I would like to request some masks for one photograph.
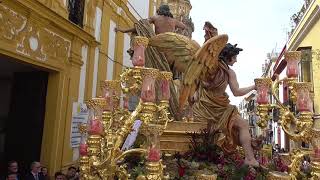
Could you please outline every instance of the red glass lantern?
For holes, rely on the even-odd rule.
[[[255,79],[255,83],[257,91],[257,103],[260,104],[267,104],[269,103],[269,99],[270,87],[272,82],[270,78],[257,78],[259,79]]]
[[[311,85],[308,83],[302,82],[300,82],[295,84],[295,88],[297,93],[297,110],[300,112],[311,112],[312,106],[310,95],[310,89]]]
[[[105,80],[102,85],[101,87],[102,89],[103,97],[106,101],[106,106],[103,107],[103,110],[108,111],[112,111],[115,106],[116,106],[117,102],[115,102],[114,97],[115,96],[117,96],[117,89],[121,88],[120,87],[120,82],[116,80]]]
[[[159,100],[162,100],[169,101],[170,97],[170,82],[172,79],[172,74],[171,72],[167,72],[164,71],[160,72],[160,90],[161,88]]]
[[[80,156],[88,156],[88,144],[86,143],[86,139],[85,141],[82,137],[81,140],[79,148],[79,152]]]
[[[88,130],[88,134],[91,135],[102,135],[104,130],[102,122],[102,112],[106,105],[106,100],[103,98],[93,98],[93,99],[88,101],[87,104],[87,105],[89,109],[89,115]]]
[[[95,117],[89,121],[88,132],[91,135],[102,135],[103,133],[103,126],[101,120],[96,117]]]
[[[160,159],[160,150],[153,146],[149,148],[147,160],[151,162],[158,162]]]
[[[299,74],[299,71],[298,64],[301,58],[301,52],[299,51],[290,51],[285,54],[285,59],[287,63],[287,67],[286,74],[288,78],[297,78]]]
[[[145,55],[144,53],[148,43],[148,38],[139,36],[135,37],[133,45],[134,53],[132,59],[132,64],[135,66],[143,67],[145,64]]]
[[[156,98],[155,87],[155,81],[158,76],[159,72],[159,70],[150,68],[145,68],[147,69],[142,69],[142,74],[143,80],[141,92],[141,100],[144,102],[155,102]]]
[[[161,157],[160,148],[160,140],[158,134],[154,133],[152,133],[148,135],[148,143],[149,145],[147,157],[147,161],[152,162],[157,162],[159,161]]]

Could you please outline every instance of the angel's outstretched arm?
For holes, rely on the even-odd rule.
[[[229,74],[229,85],[232,92],[234,96],[241,96],[245,95],[251,91],[255,89],[255,85],[254,85],[247,87],[243,88],[239,88],[239,84],[237,80],[237,78],[235,72],[231,69],[230,68],[228,72]]]

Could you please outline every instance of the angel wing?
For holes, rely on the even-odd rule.
[[[169,63],[174,65],[175,68],[180,72],[184,73],[182,81],[182,86],[180,90],[179,105],[180,109],[182,109],[190,96],[192,96],[197,88],[198,81],[206,77],[207,72],[213,73],[217,69],[218,65],[218,57],[221,51],[225,46],[228,40],[228,35],[219,35],[211,38],[200,48],[199,44],[185,36],[173,33],[163,33],[153,37],[149,39],[149,45],[156,47],[159,51],[164,52],[167,57]]]

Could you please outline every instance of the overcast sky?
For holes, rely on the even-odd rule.
[[[305,1],[302,0],[191,0],[192,7],[191,16],[195,26],[195,31],[192,38],[202,44],[204,40],[204,32],[202,29],[205,21],[210,21],[217,29],[218,27],[219,34],[228,34],[230,43],[233,44],[237,43],[239,47],[244,49],[238,57],[238,61],[232,68],[236,72],[240,86],[241,87],[253,85],[253,79],[262,75],[262,65],[266,58],[266,54],[275,49],[280,52],[287,40],[287,33],[291,27],[290,17],[295,13],[299,11]],[[238,105],[243,98],[244,97],[239,97],[235,98],[229,91],[230,99],[232,104]]]

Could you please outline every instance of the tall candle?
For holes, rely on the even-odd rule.
[[[305,112],[310,112],[311,110],[311,100],[309,91],[310,89],[310,84],[306,83],[296,83],[295,86],[297,94],[297,110],[300,112],[307,111]]]
[[[145,69],[142,71],[143,81],[141,91],[141,100],[144,102],[155,102],[156,98],[155,87],[155,80],[157,77],[159,71],[155,69]]]
[[[163,100],[169,100],[170,98],[170,90],[169,81],[167,80],[161,80],[161,84],[160,82],[161,88],[161,97],[158,99]]]
[[[135,66],[144,66],[145,62],[145,57],[144,53],[145,49],[143,45],[136,45],[134,48],[134,53],[132,59],[132,64]]]
[[[145,54],[144,54],[146,46],[147,46],[148,42],[148,38],[139,36],[136,36],[134,40],[133,47],[134,45],[134,53],[132,58],[132,62],[134,66],[140,66],[140,67],[145,65]]]
[[[269,103],[268,92],[268,87],[265,86],[257,88],[257,103],[260,104],[267,104]]]
[[[151,162],[156,162],[160,160],[160,150],[158,149],[154,146],[152,146],[149,150],[147,160]]]

